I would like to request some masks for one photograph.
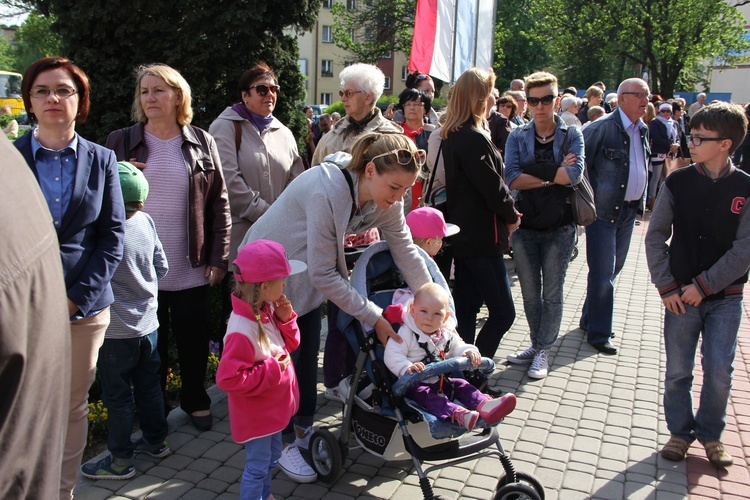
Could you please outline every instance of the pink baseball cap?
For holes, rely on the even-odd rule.
[[[442,238],[454,235],[461,230],[457,225],[446,223],[443,214],[438,210],[431,207],[421,207],[410,212],[406,217],[406,222],[409,227],[414,238]]]
[[[261,239],[253,241],[242,247],[233,263],[236,267],[235,278],[238,282],[259,283],[285,278],[290,275],[300,273],[308,268],[303,261],[288,259],[283,245],[274,241]]]

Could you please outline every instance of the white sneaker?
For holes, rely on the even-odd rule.
[[[296,438],[294,443],[298,448],[306,450],[309,449],[309,444],[310,438],[314,431],[311,425],[303,431],[301,437],[298,432],[302,428],[295,426],[295,432]]]
[[[338,387],[332,387],[330,388],[326,388],[325,392],[325,396],[328,400],[338,402],[342,400],[340,392]]]
[[[305,461],[296,445],[292,444],[283,449],[278,464],[279,468],[290,478],[300,483],[311,483],[317,480],[317,475],[310,465]]]
[[[537,379],[541,379],[546,377],[548,373],[548,355],[546,351],[540,350],[533,359],[532,363],[530,367],[527,372],[527,374],[530,378]]]
[[[525,350],[517,352],[513,354],[507,356],[508,362],[515,364],[529,364],[536,358],[537,352],[535,348],[530,347]]]

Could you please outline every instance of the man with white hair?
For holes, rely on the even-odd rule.
[[[589,269],[586,299],[579,327],[587,331],[588,343],[601,353],[609,355],[617,354],[617,348],[610,342],[613,335],[613,315],[614,281],[624,265],[631,239],[637,211],[644,211],[644,196],[647,184],[648,128],[641,119],[645,113],[651,96],[647,83],[639,78],[631,78],[622,82],[617,90],[618,109],[591,124],[584,132],[585,146],[588,174],[595,196],[597,220],[586,228],[587,265]]]
[[[346,116],[336,122],[332,129],[321,138],[315,150],[312,160],[312,165],[319,165],[327,155],[340,151],[349,151],[358,136],[366,132],[397,133],[403,134],[402,128],[384,117],[376,104],[384,89],[385,77],[381,70],[372,65],[357,63],[343,69],[340,74],[340,81],[342,89],[339,94],[346,110]]]
[[[511,81],[510,87],[510,91],[524,91],[525,89],[525,83],[523,79],[515,79]]]
[[[690,105],[688,112],[688,118],[693,117],[698,110],[705,106],[706,100],[706,93],[699,93],[697,96],[697,101]]]

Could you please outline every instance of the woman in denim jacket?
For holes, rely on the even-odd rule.
[[[573,191],[571,186],[580,182],[584,169],[584,141],[578,126],[569,127],[554,113],[560,100],[557,96],[558,82],[554,75],[544,72],[537,72],[526,78],[526,87],[532,120],[527,124],[512,131],[506,143],[506,181],[511,189],[519,191],[516,197],[518,211],[522,213],[521,226],[513,235],[511,240],[524,302],[524,308],[530,330],[531,346],[527,349],[508,356],[510,363],[531,364],[527,374],[533,378],[545,378],[548,370],[547,353],[557,340],[562,316],[564,279],[574,246],[576,229],[569,200]]]

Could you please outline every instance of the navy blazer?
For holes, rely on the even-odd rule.
[[[123,244],[125,213],[115,154],[110,150],[79,137],[77,151],[77,165],[71,199],[60,225],[56,230],[58,237],[68,298],[78,306],[84,317],[102,309],[114,302],[110,281],[123,255]],[[30,132],[15,141],[14,145],[21,153],[37,179],[38,174],[32,152]]]

